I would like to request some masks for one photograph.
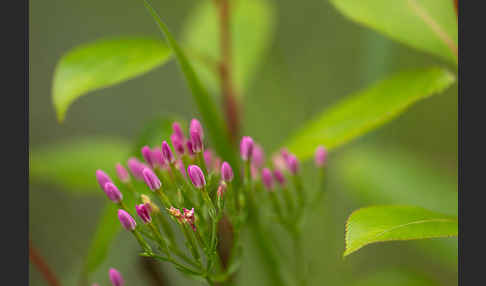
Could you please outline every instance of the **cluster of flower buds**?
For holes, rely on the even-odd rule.
[[[168,141],[162,141],[160,146],[155,147],[145,146],[141,147],[141,160],[135,157],[129,158],[126,167],[118,162],[115,167],[117,177],[124,195],[109,176],[102,170],[96,170],[96,178],[101,188],[111,201],[119,205],[118,217],[122,227],[133,233],[147,255],[153,255],[151,244],[157,244],[160,251],[167,256],[166,261],[171,261],[172,254],[186,261],[190,260],[180,251],[173,233],[173,226],[181,228],[194,259],[193,265],[201,265],[200,251],[207,252],[206,255],[212,259],[215,247],[217,221],[227,212],[238,215],[241,206],[245,207],[248,186],[263,186],[271,196],[272,202],[281,217],[282,213],[277,193],[282,193],[287,209],[291,210],[298,205],[302,206],[305,201],[299,176],[300,168],[297,157],[284,148],[266,163],[264,149],[249,136],[244,136],[240,143],[240,152],[243,168],[234,172],[231,165],[217,156],[213,150],[205,148],[203,128],[197,119],[192,119],[187,138],[178,122],[173,123],[173,132]],[[320,145],[316,150],[315,163],[317,167],[325,166],[327,155],[326,149]],[[287,179],[295,183],[296,195],[292,194],[287,185]],[[123,284],[121,276],[113,274],[113,281]],[[235,175],[244,177],[243,184],[235,183]],[[161,207],[157,206],[153,199],[159,200]]]

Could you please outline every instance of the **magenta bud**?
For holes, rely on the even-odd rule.
[[[126,230],[131,231],[135,230],[136,225],[136,221],[133,218],[129,213],[122,209],[119,209],[118,212],[118,217],[122,225]]]
[[[227,182],[231,182],[233,180],[234,176],[233,170],[232,169],[229,163],[225,161],[225,162],[222,163],[221,170],[221,174],[223,181]]]
[[[200,189],[200,188],[204,187],[206,183],[204,175],[202,171],[199,166],[195,165],[191,165],[187,168],[187,172],[192,183],[195,187]]]
[[[147,164],[152,168],[154,168],[155,163],[154,156],[153,156],[151,148],[147,146],[143,146],[141,150],[142,155]]]
[[[163,155],[160,147],[154,147],[152,150],[152,157],[155,165],[159,166],[160,167],[165,167],[166,165],[166,163],[163,157]]]
[[[183,138],[182,140],[177,134],[173,133],[170,138],[171,138],[172,145],[174,146],[174,149],[177,155],[183,155],[185,150]]]
[[[202,141],[204,137],[204,135],[203,131],[202,126],[198,120],[196,119],[192,119],[190,123],[190,132],[192,131],[196,131],[199,135]]]
[[[128,172],[124,166],[119,163],[117,163],[116,166],[116,171],[117,175],[121,182],[126,183],[128,183],[130,180],[130,176]]]
[[[284,186],[286,182],[286,180],[283,174],[279,169],[275,169],[273,172],[273,174],[278,183],[282,186]]]
[[[190,156],[194,155],[194,153],[193,146],[191,141],[186,141],[187,148],[189,155],[192,155]]]
[[[172,153],[171,149],[169,145],[166,141],[163,141],[161,147],[163,157],[166,162],[173,163],[175,162],[175,159]]]
[[[179,123],[178,122],[174,122],[172,125],[173,130],[174,132],[173,134],[177,136],[183,143],[184,140],[184,135],[181,127]]]
[[[144,204],[136,205],[135,207],[138,215],[142,220],[145,224],[150,223],[152,219],[150,214],[151,210],[150,204],[146,203]]]
[[[134,177],[139,180],[143,180],[143,176],[142,172],[145,165],[142,163],[136,158],[132,157],[133,158],[128,159],[127,164],[128,168]]]
[[[245,161],[251,160],[253,152],[254,147],[254,143],[252,138],[248,136],[244,136],[241,140],[240,145],[240,150],[241,158]]]
[[[272,172],[267,168],[263,168],[262,173],[262,179],[263,183],[268,190],[273,190],[273,185],[274,185],[273,181]]]
[[[318,146],[315,153],[315,163],[317,167],[321,167],[325,165],[327,156],[327,150],[322,146]]]
[[[119,203],[122,199],[123,197],[121,193],[117,187],[111,182],[107,182],[104,187],[104,189],[105,193],[110,200],[116,203]]]
[[[124,281],[120,273],[116,269],[112,268],[110,268],[109,271],[109,278],[113,286],[122,286],[124,285]]]
[[[161,182],[154,172],[149,168],[144,168],[142,172],[143,176],[145,182],[152,191],[153,191],[157,190],[161,188]]]
[[[291,173],[295,175],[298,172],[299,168],[299,164],[298,160],[295,155],[291,154],[289,154],[286,161],[287,161],[287,166]]]
[[[251,163],[258,169],[262,167],[264,162],[264,152],[262,147],[258,144],[254,144],[254,146],[251,159],[252,160]]]
[[[104,187],[107,182],[112,182],[111,178],[103,171],[99,169],[96,172],[96,177],[99,184],[102,189],[104,190]]]
[[[192,147],[193,152],[196,153],[201,152],[203,149],[203,139],[199,131],[190,129],[190,136]]]

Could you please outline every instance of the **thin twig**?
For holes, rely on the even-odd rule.
[[[449,36],[427,12],[414,0],[408,0],[409,5],[421,19],[425,22],[450,49],[457,60],[458,56],[458,47]]]
[[[42,275],[48,284],[48,285],[53,286],[61,286],[61,285],[58,279],[45,260],[33,245],[31,240],[29,240],[29,259]]]

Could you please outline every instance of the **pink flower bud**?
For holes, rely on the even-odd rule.
[[[204,187],[206,183],[204,175],[201,169],[196,165],[190,165],[187,170],[187,172],[192,183],[195,187],[200,189],[200,188]]]
[[[171,149],[169,145],[166,141],[163,141],[161,147],[162,153],[164,160],[170,163],[174,163],[175,161],[175,159],[172,153]]]
[[[104,187],[104,191],[108,198],[112,201],[116,203],[119,203],[122,199],[123,197],[121,193],[117,187],[111,182],[107,182]]]
[[[263,149],[259,144],[255,144],[254,146],[251,161],[252,159],[251,163],[258,169],[259,169],[263,166],[264,160],[264,153]]]
[[[322,146],[318,146],[315,153],[315,163],[317,167],[321,167],[325,165],[327,156],[327,150]]]
[[[154,156],[153,156],[151,148],[147,146],[143,146],[141,150],[142,155],[146,163],[152,168],[154,168],[155,163]]]
[[[240,144],[240,150],[241,158],[245,161],[251,160],[253,152],[254,147],[254,143],[252,138],[248,136],[244,136],[241,141]]]
[[[149,168],[144,168],[142,172],[143,173],[143,177],[145,182],[152,191],[153,191],[157,190],[161,188],[161,182],[154,172]]]
[[[112,268],[110,268],[109,271],[109,278],[113,286],[122,286],[124,285],[124,281],[121,275],[116,269]]]
[[[233,170],[232,169],[229,163],[225,161],[225,162],[222,163],[221,170],[221,174],[223,181],[227,182],[231,182],[233,180],[234,176]]]
[[[203,149],[203,144],[202,137],[198,131],[192,130],[190,132],[190,136],[192,147],[192,149],[194,153],[198,153],[202,151]]]
[[[187,149],[190,156],[193,156],[194,154],[193,146],[191,141],[186,141]]]
[[[274,185],[273,181],[272,172],[267,168],[263,168],[262,173],[262,179],[263,183],[268,190],[273,190],[273,185]]]
[[[117,163],[116,166],[116,171],[117,175],[121,182],[126,183],[128,183],[130,180],[130,176],[128,172],[124,166],[119,163]]]
[[[126,230],[131,231],[135,230],[136,224],[135,220],[133,218],[129,213],[122,209],[119,209],[118,212],[118,217],[122,225]]]
[[[198,120],[194,118],[194,119],[191,120],[190,125],[190,132],[193,131],[194,131],[198,132],[201,138],[201,142],[204,137],[203,129],[202,126]]]
[[[280,170],[276,169],[273,172],[273,174],[278,183],[282,186],[285,186],[286,180],[283,174]]]
[[[142,181],[143,180],[143,176],[142,172],[145,167],[147,167],[146,165],[140,162],[137,158],[133,157],[129,159],[128,158],[127,165],[128,167],[133,176],[137,179]]]
[[[145,204],[135,205],[136,211],[139,216],[145,224],[150,223],[152,219],[150,214],[151,210],[150,204],[146,203]]]
[[[286,161],[287,160],[290,153],[289,152],[287,148],[283,147],[282,149],[281,147],[280,153],[283,158]]]
[[[183,139],[182,139],[176,134],[174,133],[170,136],[172,144],[177,155],[179,155],[179,156],[184,154],[185,148]]]
[[[293,175],[297,174],[297,173],[299,169],[299,164],[298,160],[295,155],[291,154],[289,154],[286,161],[287,161],[287,166],[290,171]]]
[[[174,133],[172,133],[176,136],[183,142],[185,138],[181,127],[179,123],[178,122],[174,122],[172,125],[172,126]]]
[[[96,172],[96,176],[98,183],[103,190],[104,190],[104,187],[107,182],[112,182],[111,178],[103,171],[98,169]]]
[[[161,148],[159,147],[154,147],[152,150],[152,156],[154,163],[154,165],[160,167],[160,168],[164,168],[167,167],[167,162],[164,160]]]

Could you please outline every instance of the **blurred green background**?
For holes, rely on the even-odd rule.
[[[358,207],[390,201],[376,201],[364,187],[361,196],[347,189],[362,186],[334,169],[345,168],[355,150],[383,150],[385,160],[388,152],[401,154],[398,158],[413,158],[434,182],[452,185],[447,191],[457,192],[457,83],[444,93],[419,103],[394,121],[336,150],[330,157],[330,192],[327,201],[316,214],[306,236],[307,255],[311,262],[309,281],[311,285],[457,285],[457,238],[411,242],[395,242],[368,246],[343,260],[341,256],[344,249],[344,224],[348,215]],[[439,65],[454,71],[455,67],[390,40],[345,18],[326,0],[305,1],[273,0],[277,18],[275,34],[271,45],[244,95],[244,133],[252,136],[268,150],[273,150],[304,122],[345,96],[391,73],[409,68]],[[55,66],[61,56],[75,46],[105,37],[123,35],[159,35],[155,25],[140,1],[46,0],[30,1],[30,150],[66,139],[97,135],[135,139],[143,124],[156,116],[178,114],[187,119],[197,116],[197,111],[185,82],[174,61],[145,75],[107,89],[96,91],[74,102],[63,125],[57,122],[51,98],[52,79]],[[106,198],[102,196],[76,196],[52,187],[31,182],[29,197],[30,238],[61,279],[64,285],[76,285],[83,259]],[[128,285],[149,285],[136,255],[138,246],[130,236],[121,234],[117,238],[106,261],[92,276],[92,281],[108,286],[108,267],[117,267],[124,275]],[[175,35],[179,35],[185,20],[199,0],[170,1],[158,0],[153,2]],[[265,276],[258,263],[249,263],[257,259],[250,244],[240,274],[240,285],[265,285]],[[416,170],[392,176],[386,173],[378,174],[398,188],[417,187],[427,193],[428,179],[409,179],[406,174],[421,176],[423,172]],[[184,278],[169,267],[161,266],[171,285],[199,284]],[[30,266],[30,285],[46,285],[35,268]],[[313,172],[309,161],[303,169]],[[393,166],[402,167],[402,161],[396,160]]]

